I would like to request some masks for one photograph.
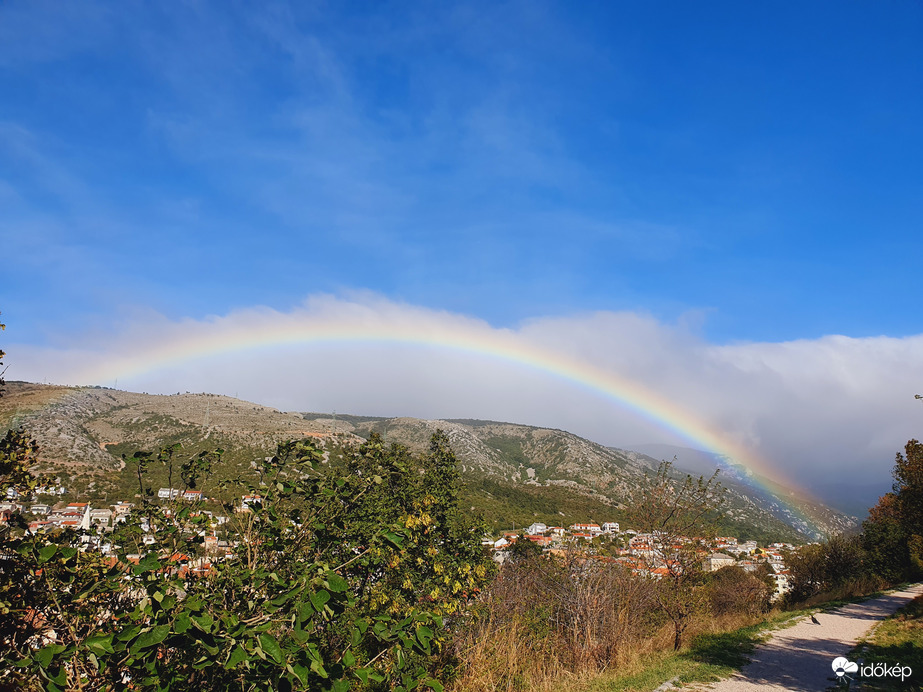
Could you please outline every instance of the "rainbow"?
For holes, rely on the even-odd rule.
[[[426,320],[408,318],[405,313],[389,314],[371,310],[338,316],[286,314],[266,310],[250,312],[245,321],[218,318],[206,323],[188,322],[139,349],[134,347],[130,356],[110,358],[104,363],[79,373],[79,382],[101,383],[140,375],[200,358],[240,352],[244,350],[296,345],[353,344],[392,344],[443,349],[492,358],[558,378],[580,388],[604,397],[686,440],[691,446],[704,449],[727,458],[753,472],[750,483],[775,496],[812,527],[814,522],[755,477],[762,477],[784,487],[797,489],[797,494],[805,498],[812,496],[789,480],[751,450],[713,429],[686,409],[635,381],[560,352],[535,345],[511,330],[493,328],[481,322],[441,313],[418,311],[417,316],[428,316]]]

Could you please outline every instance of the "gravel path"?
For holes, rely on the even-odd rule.
[[[834,684],[835,678],[831,665],[835,657],[844,656],[872,626],[923,593],[923,583],[860,603],[851,604],[829,612],[815,615],[821,625],[814,625],[808,617],[800,621],[793,627],[775,632],[767,642],[758,646],[753,653],[750,662],[731,678],[707,687],[710,692],[747,692],[783,690],[819,692]]]

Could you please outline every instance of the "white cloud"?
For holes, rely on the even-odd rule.
[[[224,393],[289,410],[313,410],[376,415],[485,418],[563,428],[605,444],[625,446],[647,442],[689,443],[600,393],[557,374],[483,352],[454,348],[447,344],[500,344],[578,361],[641,384],[772,463],[783,475],[813,487],[836,482],[887,482],[895,451],[918,432],[923,412],[912,396],[923,388],[923,337],[857,339],[840,336],[781,343],[709,344],[683,322],[668,325],[644,314],[606,312],[534,319],[514,329],[498,329],[471,317],[394,302],[361,292],[347,297],[315,296],[288,312],[253,307],[210,319],[173,321],[149,314],[125,325],[118,334],[83,334],[79,348],[51,349],[9,344],[10,378],[114,386],[147,392],[204,391]],[[351,338],[220,349],[264,335],[283,335],[315,328],[329,334],[411,334],[411,342]],[[104,372],[105,381],[87,382],[85,376]],[[430,336],[443,345],[426,345]]]

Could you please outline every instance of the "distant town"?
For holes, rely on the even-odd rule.
[[[485,536],[481,542],[492,554],[494,560],[501,564],[508,559],[518,541],[527,541],[543,552],[561,557],[569,553],[577,553],[581,558],[621,564],[636,574],[660,580],[678,568],[671,556],[680,550],[697,557],[705,571],[715,571],[728,566],[735,566],[752,573],[764,569],[775,581],[774,601],[781,598],[789,588],[789,572],[785,564],[785,553],[799,550],[794,544],[775,542],[762,547],[754,540],[740,541],[731,535],[708,540],[686,536],[670,537],[671,545],[665,543],[664,537],[621,527],[618,522],[576,523],[568,527],[552,526],[537,522],[525,528],[502,531],[498,536]],[[33,533],[61,529],[82,530],[85,549],[108,554],[114,549],[106,537],[118,524],[127,520],[135,506],[133,502],[121,500],[103,507],[94,507],[88,502],[30,502],[9,488],[5,501],[0,501],[0,524],[8,524],[14,513],[20,513],[29,519],[28,530]],[[175,556],[184,569],[199,572],[208,571],[215,560],[230,559],[237,543],[235,532],[229,528],[229,517],[203,508],[197,511],[209,520],[200,533],[203,554]],[[158,488],[156,500],[165,503],[190,502],[200,507],[209,500],[201,491],[175,488]],[[263,499],[258,495],[243,495],[234,508],[235,513],[248,512]],[[66,493],[65,487],[38,487],[34,496],[60,496]],[[145,544],[154,544],[155,536],[147,532],[142,539]],[[152,528],[142,520],[141,531],[149,532]]]

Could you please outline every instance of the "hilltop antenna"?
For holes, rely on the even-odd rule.
[[[336,412],[334,409],[333,414],[333,432],[334,436],[336,435],[337,431],[337,423]]]

